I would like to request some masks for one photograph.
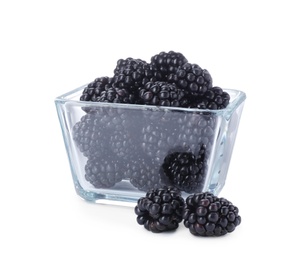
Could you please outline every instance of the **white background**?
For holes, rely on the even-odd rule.
[[[297,259],[297,173],[297,95],[298,44],[297,37],[298,16],[295,1],[160,1],[35,1],[0,1],[0,59],[1,113],[0,142],[1,154],[0,219],[0,259],[98,259],[102,258],[159,259],[267,259],[274,256],[278,259]],[[134,57],[148,60],[157,53],[171,50],[182,52],[189,61],[209,70],[216,86],[243,90],[247,95],[226,184],[220,195],[228,199],[239,207],[243,223],[232,233],[220,238],[202,238],[192,236],[182,224],[175,233],[155,234],[148,232],[136,223],[133,208],[91,204],[80,199],[75,193],[54,102],[55,97],[93,80],[99,76],[111,76],[118,58]]]

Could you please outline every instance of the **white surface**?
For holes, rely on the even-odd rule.
[[[0,259],[99,259],[106,255],[119,259],[126,257],[133,259],[204,259],[266,259],[275,256],[279,259],[297,259],[297,189],[297,99],[295,91],[298,85],[297,26],[298,22],[295,1],[186,1],[109,1],[2,1],[0,5],[1,46],[0,50],[1,80],[1,112],[0,145],[2,153],[1,159],[0,216]],[[55,97],[92,80],[99,76],[111,75],[117,59],[131,57],[147,59],[160,51],[181,51],[190,61],[208,69],[213,77],[215,85],[242,90],[247,96],[226,184],[220,195],[230,200],[239,207],[242,222],[235,232],[220,238],[200,238],[192,236],[182,224],[174,234],[152,234],[136,223],[133,208],[90,204],[82,200],[75,194],[63,141],[54,104]]]

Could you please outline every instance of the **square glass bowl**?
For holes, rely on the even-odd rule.
[[[223,89],[230,94],[230,103],[225,109],[217,110],[206,110],[190,108],[162,107],[143,105],[91,102],[85,102],[79,100],[85,85],[60,96],[55,99],[56,106],[75,188],[77,194],[86,200],[101,203],[131,205],[131,202],[136,203],[139,198],[145,195],[148,189],[160,187],[167,185],[175,186],[180,189],[184,198],[191,193],[208,191],[218,195],[225,183],[241,115],[246,95],[241,91],[229,89]]]

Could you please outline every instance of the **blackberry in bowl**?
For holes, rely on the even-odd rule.
[[[95,202],[109,202],[115,204],[133,204],[150,189],[156,189],[171,185],[180,192],[183,198],[194,192],[211,192],[216,195],[220,192],[224,185],[246,96],[242,91],[211,86],[212,82],[208,70],[200,69],[197,65],[188,63],[184,55],[174,52],[155,55],[150,64],[141,59],[126,58],[118,61],[112,77],[102,76],[87,84],[57,97],[55,103],[69,161],[75,190],[83,199]],[[182,84],[182,70],[198,75],[197,83],[201,84],[198,92],[191,84],[186,87]],[[192,81],[191,76],[184,76],[185,80]],[[175,72],[181,80],[175,81]],[[199,77],[204,77],[205,83],[201,83]]]

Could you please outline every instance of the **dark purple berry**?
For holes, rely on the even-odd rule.
[[[169,76],[169,82],[176,83],[177,87],[183,89],[187,94],[190,100],[191,99],[195,99],[198,97],[203,96],[206,92],[206,91],[212,87],[212,78],[209,72],[205,69],[203,69],[198,65],[197,64],[185,63],[177,69],[177,71]]]
[[[177,88],[175,84],[171,84],[166,82],[155,81],[157,82],[150,82],[146,83],[144,87],[140,89],[139,94],[139,96],[143,104],[149,105],[164,106],[180,107],[184,107],[188,106],[188,102],[185,96],[185,94],[183,90]]]
[[[207,192],[202,193],[198,193],[191,195],[186,198],[186,202],[184,208],[183,214],[184,224],[189,230],[193,235],[200,236],[221,236],[234,231],[237,226],[241,223],[241,218],[238,214],[238,208],[234,206],[231,202],[223,198],[219,198],[211,193]]]
[[[163,170],[165,174],[168,178],[171,184],[179,189],[188,193],[197,192],[201,192],[203,188],[206,172],[207,167],[207,163],[205,157],[205,147],[206,146],[202,145],[198,156],[190,152],[175,152],[167,155],[162,166]]]
[[[184,200],[181,195],[180,191],[174,188],[170,187],[162,187],[164,188],[151,189],[146,193],[145,197],[142,197],[139,199],[135,208],[135,213],[137,216],[137,220],[138,224],[143,225],[147,230],[152,232],[157,233],[174,230],[178,228],[179,224],[182,220],[183,209],[184,205]]]
[[[116,88],[111,86],[103,91],[101,93],[96,99],[97,102],[119,103],[123,103],[132,104],[136,103],[136,95],[124,88]]]
[[[159,54],[155,55],[151,58],[151,65],[156,68],[159,73],[160,73],[162,78],[160,79],[163,81],[168,81],[168,76],[173,73],[176,73],[177,69],[184,64],[187,63],[187,59],[185,58],[183,54],[182,54],[178,52],[171,51],[167,52],[160,52]]]
[[[84,89],[82,94],[80,98],[80,101],[90,101],[94,102],[98,101],[97,99],[101,94],[104,91],[112,85],[113,79],[108,77],[99,77],[101,78],[96,78],[93,82],[89,83]]]
[[[190,107],[193,107],[201,109],[207,109],[214,110],[223,109],[227,107],[229,103],[230,98],[229,94],[219,87],[213,87],[209,89],[203,94],[203,96],[198,97],[195,99],[193,101],[190,105]]]
[[[139,88],[143,87],[147,82],[159,79],[159,77],[154,68],[149,64],[142,60],[138,59],[126,58],[128,59],[122,60],[122,59],[118,61],[117,66],[114,71],[115,73],[113,79],[113,87],[117,89],[125,89],[128,93],[133,95],[137,95]],[[135,101],[131,103],[139,103],[138,100],[133,100]]]
[[[152,159],[146,155],[142,154],[137,154],[129,160],[125,167],[124,170],[125,177],[128,178],[133,186],[142,191],[146,191],[150,189],[156,189],[164,186],[167,184],[167,180],[164,176],[160,169],[159,165]]]
[[[85,179],[89,182],[96,188],[108,188],[112,187],[123,179],[122,167],[121,163],[114,158],[107,155],[106,156],[100,157],[95,157],[91,159],[88,160],[85,166]]]

